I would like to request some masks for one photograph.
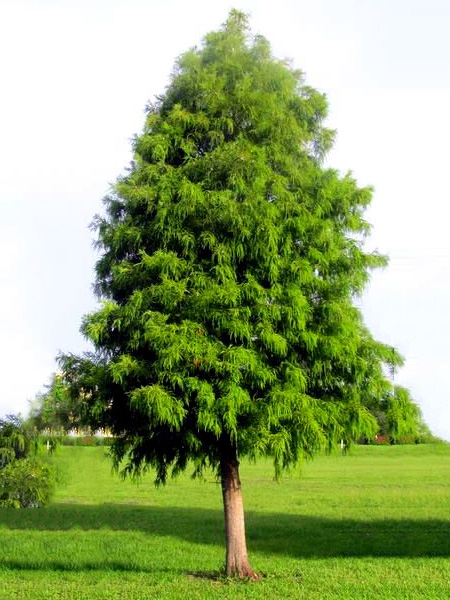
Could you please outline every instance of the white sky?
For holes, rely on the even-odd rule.
[[[395,379],[410,388],[433,432],[450,440],[450,349],[447,341],[450,330],[450,268],[448,156],[446,149],[450,135],[450,3],[446,0],[284,0],[272,1],[94,0],[0,0],[0,370],[1,374],[0,413],[27,411],[27,399],[32,399],[55,369],[54,358],[58,350],[79,352],[87,347],[78,331],[82,316],[96,305],[91,289],[95,256],[88,226],[94,214],[102,210],[101,199],[130,160],[130,137],[142,129],[145,103],[165,89],[175,58],[224,21],[232,5],[250,14],[253,31],[267,36],[277,57],[290,57],[306,74],[307,83],[327,93],[330,104],[329,125],[338,129],[337,142],[327,164],[345,171],[351,169],[361,185],[372,184],[376,192],[367,217],[374,227],[369,246],[391,255],[390,267],[375,274],[361,303],[367,324],[378,339],[397,346],[408,362]]]

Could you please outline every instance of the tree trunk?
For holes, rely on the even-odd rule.
[[[247,554],[243,504],[241,485],[239,477],[239,462],[237,459],[236,452],[231,452],[222,458],[221,463],[221,480],[224,510],[226,542],[226,576],[233,576],[237,575],[240,578],[249,578],[257,581],[260,577],[254,572],[249,563]]]

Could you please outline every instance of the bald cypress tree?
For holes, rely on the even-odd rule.
[[[362,240],[370,228],[362,216],[371,199],[371,189],[358,187],[353,177],[323,166],[323,159],[332,142],[334,133],[323,126],[328,107],[325,96],[306,85],[300,72],[272,56],[267,40],[250,34],[245,15],[232,10],[223,28],[206,36],[203,45],[180,56],[166,92],[148,108],[143,133],[134,139],[134,161],[105,200],[106,214],[95,219],[101,256],[97,264],[96,290],[103,301],[102,309],[86,316],[81,329],[96,351],[83,357],[67,355],[60,358],[72,390],[89,406],[93,424],[110,428],[116,438],[112,451],[117,465],[126,473],[137,474],[152,466],[158,484],[191,465],[196,475],[211,467],[221,479],[227,544],[226,573],[256,578],[247,557],[239,466],[240,457],[272,456],[276,474],[322,448],[332,448],[336,441],[375,435],[377,423],[366,407],[385,395],[390,385],[383,375],[382,364],[393,360],[392,348],[373,340],[352,300],[363,291],[371,269],[385,264],[385,257],[363,251]]]

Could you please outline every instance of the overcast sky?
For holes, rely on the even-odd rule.
[[[374,225],[369,247],[391,255],[390,267],[376,274],[360,303],[368,325],[376,338],[396,346],[406,358],[406,365],[396,376],[396,382],[409,386],[433,432],[450,440],[450,270],[448,141],[450,137],[450,2],[446,0],[282,0],[272,1],[92,0],[0,0],[0,366],[1,374],[0,413],[27,411],[27,403],[45,384],[56,367],[54,358],[59,350],[79,352],[87,347],[79,332],[82,315],[96,306],[92,290],[94,255],[89,224],[109,186],[130,162],[130,138],[142,129],[145,103],[164,90],[177,55],[200,42],[205,33],[220,26],[233,6],[250,13],[253,31],[267,36],[277,57],[289,57],[306,75],[306,83],[326,93],[330,104],[329,126],[338,129],[337,141],[327,163],[343,172],[351,169],[361,185],[372,184],[376,192],[367,219]]]

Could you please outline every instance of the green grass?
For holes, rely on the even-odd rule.
[[[192,481],[187,475],[169,483],[165,488],[155,489],[149,476],[137,484],[113,476],[103,448],[60,447],[55,460],[66,478],[50,508],[35,510],[0,509],[0,600],[129,600],[160,599],[288,598],[305,600],[446,599],[450,596],[450,445],[428,445],[424,446],[358,447],[348,456],[321,457],[305,465],[302,472],[275,483],[270,462],[242,465],[248,544],[253,567],[265,576],[259,583],[232,582],[219,576],[224,556],[223,523],[220,488],[211,475],[205,482]]]

